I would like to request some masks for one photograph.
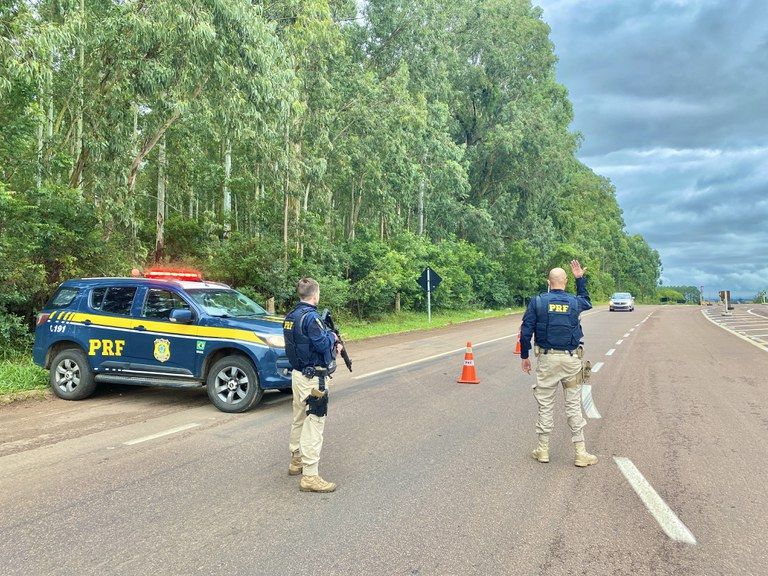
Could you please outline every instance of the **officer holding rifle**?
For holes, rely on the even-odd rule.
[[[298,282],[297,289],[300,302],[285,318],[283,326],[287,356],[292,366],[293,420],[290,437],[291,460],[289,466],[289,475],[301,475],[300,490],[306,492],[332,492],[337,488],[335,483],[325,481],[319,474],[318,467],[323,441],[323,434],[328,405],[328,393],[325,380],[335,369],[335,355],[343,353],[345,362],[349,359],[337,332],[327,327],[317,310],[320,294],[319,282],[311,278],[303,278]],[[351,360],[346,364],[351,371]]]

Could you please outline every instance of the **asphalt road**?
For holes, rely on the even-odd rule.
[[[638,307],[634,313],[591,312],[583,318],[589,357],[597,369],[591,380],[594,412],[586,430],[588,448],[601,458],[596,467],[575,468],[560,397],[549,465],[533,461],[535,405],[531,392],[532,377],[523,374],[512,351],[520,316],[483,321],[429,332],[374,339],[350,345],[356,373],[334,377],[320,474],[340,485],[336,494],[300,494],[297,478],[287,476],[290,396],[270,393],[263,405],[244,415],[224,415],[209,405],[205,392],[112,387],[85,402],[42,401],[0,408],[0,575],[52,574],[397,574],[408,575],[497,574],[649,574],[758,575],[768,573],[765,536],[768,532],[768,381],[768,352],[714,324],[696,307]],[[473,340],[481,385],[457,385],[465,340]]]

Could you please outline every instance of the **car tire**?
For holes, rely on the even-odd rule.
[[[93,394],[97,386],[92,369],[84,352],[78,348],[67,348],[57,353],[52,360],[49,379],[50,385],[54,394],[60,398],[67,400],[81,400],[87,398]]]
[[[229,413],[240,413],[248,410],[259,402],[263,396],[264,392],[260,386],[257,372],[250,360],[244,356],[236,355],[231,355],[220,359],[213,364],[207,376],[206,384],[208,395],[213,404],[221,411]]]

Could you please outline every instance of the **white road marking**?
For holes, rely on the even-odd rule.
[[[603,366],[605,364],[602,362],[598,362],[592,367],[591,371],[594,373],[598,372]]]
[[[631,328],[630,330],[630,334],[632,332],[634,332],[635,328]]]
[[[629,458],[619,457],[614,457],[615,462],[631,486],[645,506],[670,539],[689,544],[694,545],[698,542],[690,531],[669,507],[635,466]]]
[[[466,347],[459,348],[422,358],[386,368],[353,377],[352,379],[355,380],[377,375],[402,368],[414,365],[423,362],[439,358],[460,352],[465,351]],[[517,337],[518,333],[509,335],[473,344],[473,348],[506,339]]]
[[[624,340],[622,339],[621,339],[616,342],[616,345],[620,345],[622,344]]]
[[[586,414],[588,418],[595,419],[600,419],[601,416],[596,407],[593,400],[591,390],[591,385],[585,384],[582,387],[582,405]]]
[[[606,356],[612,356],[614,354],[615,350],[615,348],[612,348],[606,352]]]
[[[742,328],[741,331],[744,332],[749,332],[756,331],[765,330],[768,325],[760,325],[759,327],[755,328]]]
[[[199,426],[199,423],[191,423],[179,426],[174,428],[161,432],[147,436],[128,441],[123,443],[124,445],[129,446],[141,443],[165,436],[183,431]]]
[[[739,338],[764,351],[768,352],[768,346],[760,343],[739,333],[724,325],[714,320],[706,311],[702,310],[703,316],[709,321],[715,325],[729,332]]]
[[[465,347],[459,348],[433,355],[375,371],[352,377],[353,380],[361,379],[382,374],[387,372],[414,365],[460,352],[465,350]],[[473,344],[473,348],[484,345],[511,338],[516,338],[520,332]],[[580,315],[581,318],[597,313],[601,312],[601,310],[594,310]]]
[[[630,336],[630,333],[625,333],[623,337],[626,338]]]

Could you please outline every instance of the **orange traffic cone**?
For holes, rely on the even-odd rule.
[[[458,383],[467,384],[479,384],[480,382],[476,372],[471,342],[467,342],[465,355],[462,372],[460,377],[457,381]]]
[[[518,332],[516,345],[515,346],[514,354],[519,356],[521,353],[521,346],[520,333]]]

